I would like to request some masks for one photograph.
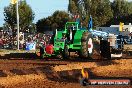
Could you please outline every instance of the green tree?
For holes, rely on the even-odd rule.
[[[52,16],[53,16],[53,23],[57,23],[58,27],[58,29],[60,29],[64,28],[65,23],[69,20],[69,14],[67,12],[63,11],[55,11]]]
[[[130,15],[132,12],[131,11],[131,7],[132,7],[129,3],[128,1],[124,0],[114,0],[112,4],[112,8],[114,12],[113,13],[115,17],[119,17],[126,16]]]
[[[130,16],[132,13],[132,2],[128,2],[128,12]]]
[[[125,24],[129,24],[127,23],[131,22],[132,8],[132,2],[129,2],[125,0],[114,0],[111,4],[111,5],[113,12],[113,19],[110,20],[108,24],[119,24],[120,22],[124,22]]]
[[[20,31],[23,31],[27,29],[28,27],[29,29],[30,23],[31,25],[34,19],[35,15],[31,8],[26,2],[26,0],[22,0],[24,1],[20,1],[19,4],[19,10],[20,24],[19,23],[20,27]],[[14,5],[10,4],[10,5],[4,8],[4,14],[5,18],[4,19],[7,24],[8,22],[8,24],[13,30],[15,28],[17,23],[16,14],[16,5]]]
[[[3,30],[3,27],[0,27],[0,31]]]
[[[77,11],[80,16],[80,18],[84,26],[85,26],[87,25],[89,16],[92,15],[93,19],[93,23],[94,27],[99,26],[106,24],[106,22],[110,20],[113,16],[112,10],[111,8],[111,4],[109,0],[69,0],[73,3],[74,1],[75,5],[74,4],[72,5],[77,7]],[[71,10],[69,10],[71,14],[73,14],[75,13]],[[69,9],[73,9],[74,11],[74,9],[69,7]],[[70,1],[69,4],[70,6]],[[86,19],[83,19],[84,18]]]
[[[36,27],[36,26],[33,22],[31,25],[30,23],[29,30],[30,34],[35,34],[37,32]]]
[[[44,18],[37,21],[39,22],[36,22],[37,33],[38,32],[50,31],[51,29],[51,20],[48,20],[52,17],[46,17],[48,18]]]
[[[50,31],[54,31],[56,29],[60,29],[60,30],[64,28],[65,23],[70,20],[69,15],[67,12],[63,11],[55,11],[52,16],[49,16],[49,17],[38,20],[37,24],[36,22],[37,31],[39,32]]]
[[[97,23],[96,26],[100,26],[106,24],[106,22],[108,22],[112,17],[113,19],[113,13],[111,8],[111,4],[109,0],[101,0],[98,4],[98,6],[96,10],[96,15],[98,22],[97,21],[98,25]]]
[[[69,0],[68,11],[74,15],[76,15],[78,11],[77,4],[76,6],[75,0]]]

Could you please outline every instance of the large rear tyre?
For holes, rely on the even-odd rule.
[[[79,56],[82,58],[87,58],[91,59],[91,55],[93,54],[93,43],[92,34],[88,33],[89,32],[84,32],[82,36],[81,45],[81,49],[79,53]]]

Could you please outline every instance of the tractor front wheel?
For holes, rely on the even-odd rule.
[[[68,46],[66,45],[64,48],[63,55],[63,59],[67,59],[69,56]]]
[[[60,50],[56,57],[59,59],[68,59],[69,55],[68,46],[65,46],[63,52],[61,48]]]

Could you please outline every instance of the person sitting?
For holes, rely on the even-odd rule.
[[[72,30],[70,28],[70,42],[72,39]]]

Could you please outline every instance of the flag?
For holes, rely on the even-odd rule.
[[[91,31],[92,31],[92,28],[93,24],[92,26],[93,21],[92,20],[92,16],[90,14],[90,17],[88,25],[88,30]]]
[[[17,0],[11,0],[11,4],[16,4],[17,2]]]
[[[119,31],[123,31],[123,27],[125,25],[121,22],[120,21]]]

